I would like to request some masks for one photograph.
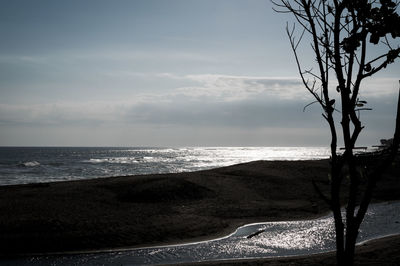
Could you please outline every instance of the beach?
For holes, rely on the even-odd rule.
[[[307,219],[322,216],[329,211],[328,207],[315,192],[311,182],[313,178],[327,195],[329,188],[328,172],[329,166],[328,160],[316,160],[314,161],[258,161],[204,171],[184,173],[115,177],[76,181],[7,186],[0,187],[0,216],[1,253],[2,257],[25,254],[78,252],[181,243],[215,238],[229,234],[241,225],[254,222],[277,221]],[[398,178],[400,167],[395,163],[378,184],[373,201],[390,201],[399,199],[400,182]],[[359,249],[377,253],[371,259],[375,260],[382,254],[382,258],[387,260],[393,257],[393,263],[400,257],[382,252],[376,252],[380,247],[389,253],[399,246],[399,237],[393,237],[367,243]],[[334,257],[328,254],[297,258],[262,260],[257,262],[275,265],[286,264],[290,261],[308,264],[307,260],[312,260],[317,264],[319,259],[334,262]],[[370,255],[360,255],[364,260]],[[247,263],[240,261],[227,263]]]

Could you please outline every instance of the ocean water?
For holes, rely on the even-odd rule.
[[[174,148],[146,148],[74,147],[0,147],[0,185],[7,185],[72,180],[141,174],[170,173],[203,170],[257,160],[312,160],[329,158],[329,149],[325,147],[196,147]]]

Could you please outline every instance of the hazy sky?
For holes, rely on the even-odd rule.
[[[318,106],[313,106],[302,113],[302,108],[312,100],[301,84],[284,28],[291,16],[274,13],[269,0],[144,0],[140,1],[62,0],[0,0],[0,145],[120,146],[329,146],[329,133]],[[398,62],[378,77],[370,80],[361,93],[375,111],[361,114],[365,117],[366,127],[360,142],[364,144],[376,144],[380,139],[392,136],[400,66]],[[304,60],[310,62],[310,53],[303,49],[300,53]]]

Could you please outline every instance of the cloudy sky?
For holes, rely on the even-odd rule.
[[[286,21],[290,21],[290,16],[275,13],[269,0],[145,0],[141,1],[71,0],[0,0],[0,146],[206,146],[329,146],[329,133],[318,106],[312,106],[303,113],[303,107],[312,100],[301,84],[285,31]],[[362,114],[366,127],[360,140],[360,144],[376,144],[380,138],[387,138],[392,135],[400,67],[398,63],[366,84],[361,94],[375,110]],[[311,62],[308,48],[300,53],[305,62]]]

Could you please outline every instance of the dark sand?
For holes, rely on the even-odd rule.
[[[188,242],[193,240],[208,239],[230,233],[238,226],[252,222],[304,219],[320,216],[328,212],[328,208],[314,191],[311,181],[313,177],[320,186],[328,192],[328,160],[320,161],[259,161],[211,170],[189,173],[119,177],[80,181],[0,187],[0,255],[5,256],[30,253],[78,251],[132,247]],[[388,172],[380,183],[374,196],[374,201],[400,200],[400,168],[397,163]],[[381,247],[390,244],[390,250],[399,250],[400,242],[398,238],[394,238],[397,244],[393,247],[388,241],[384,240],[373,246]],[[328,255],[319,255],[302,258],[308,264],[307,259],[323,259]],[[267,262],[277,266],[281,259]],[[400,259],[399,251],[393,259]]]

